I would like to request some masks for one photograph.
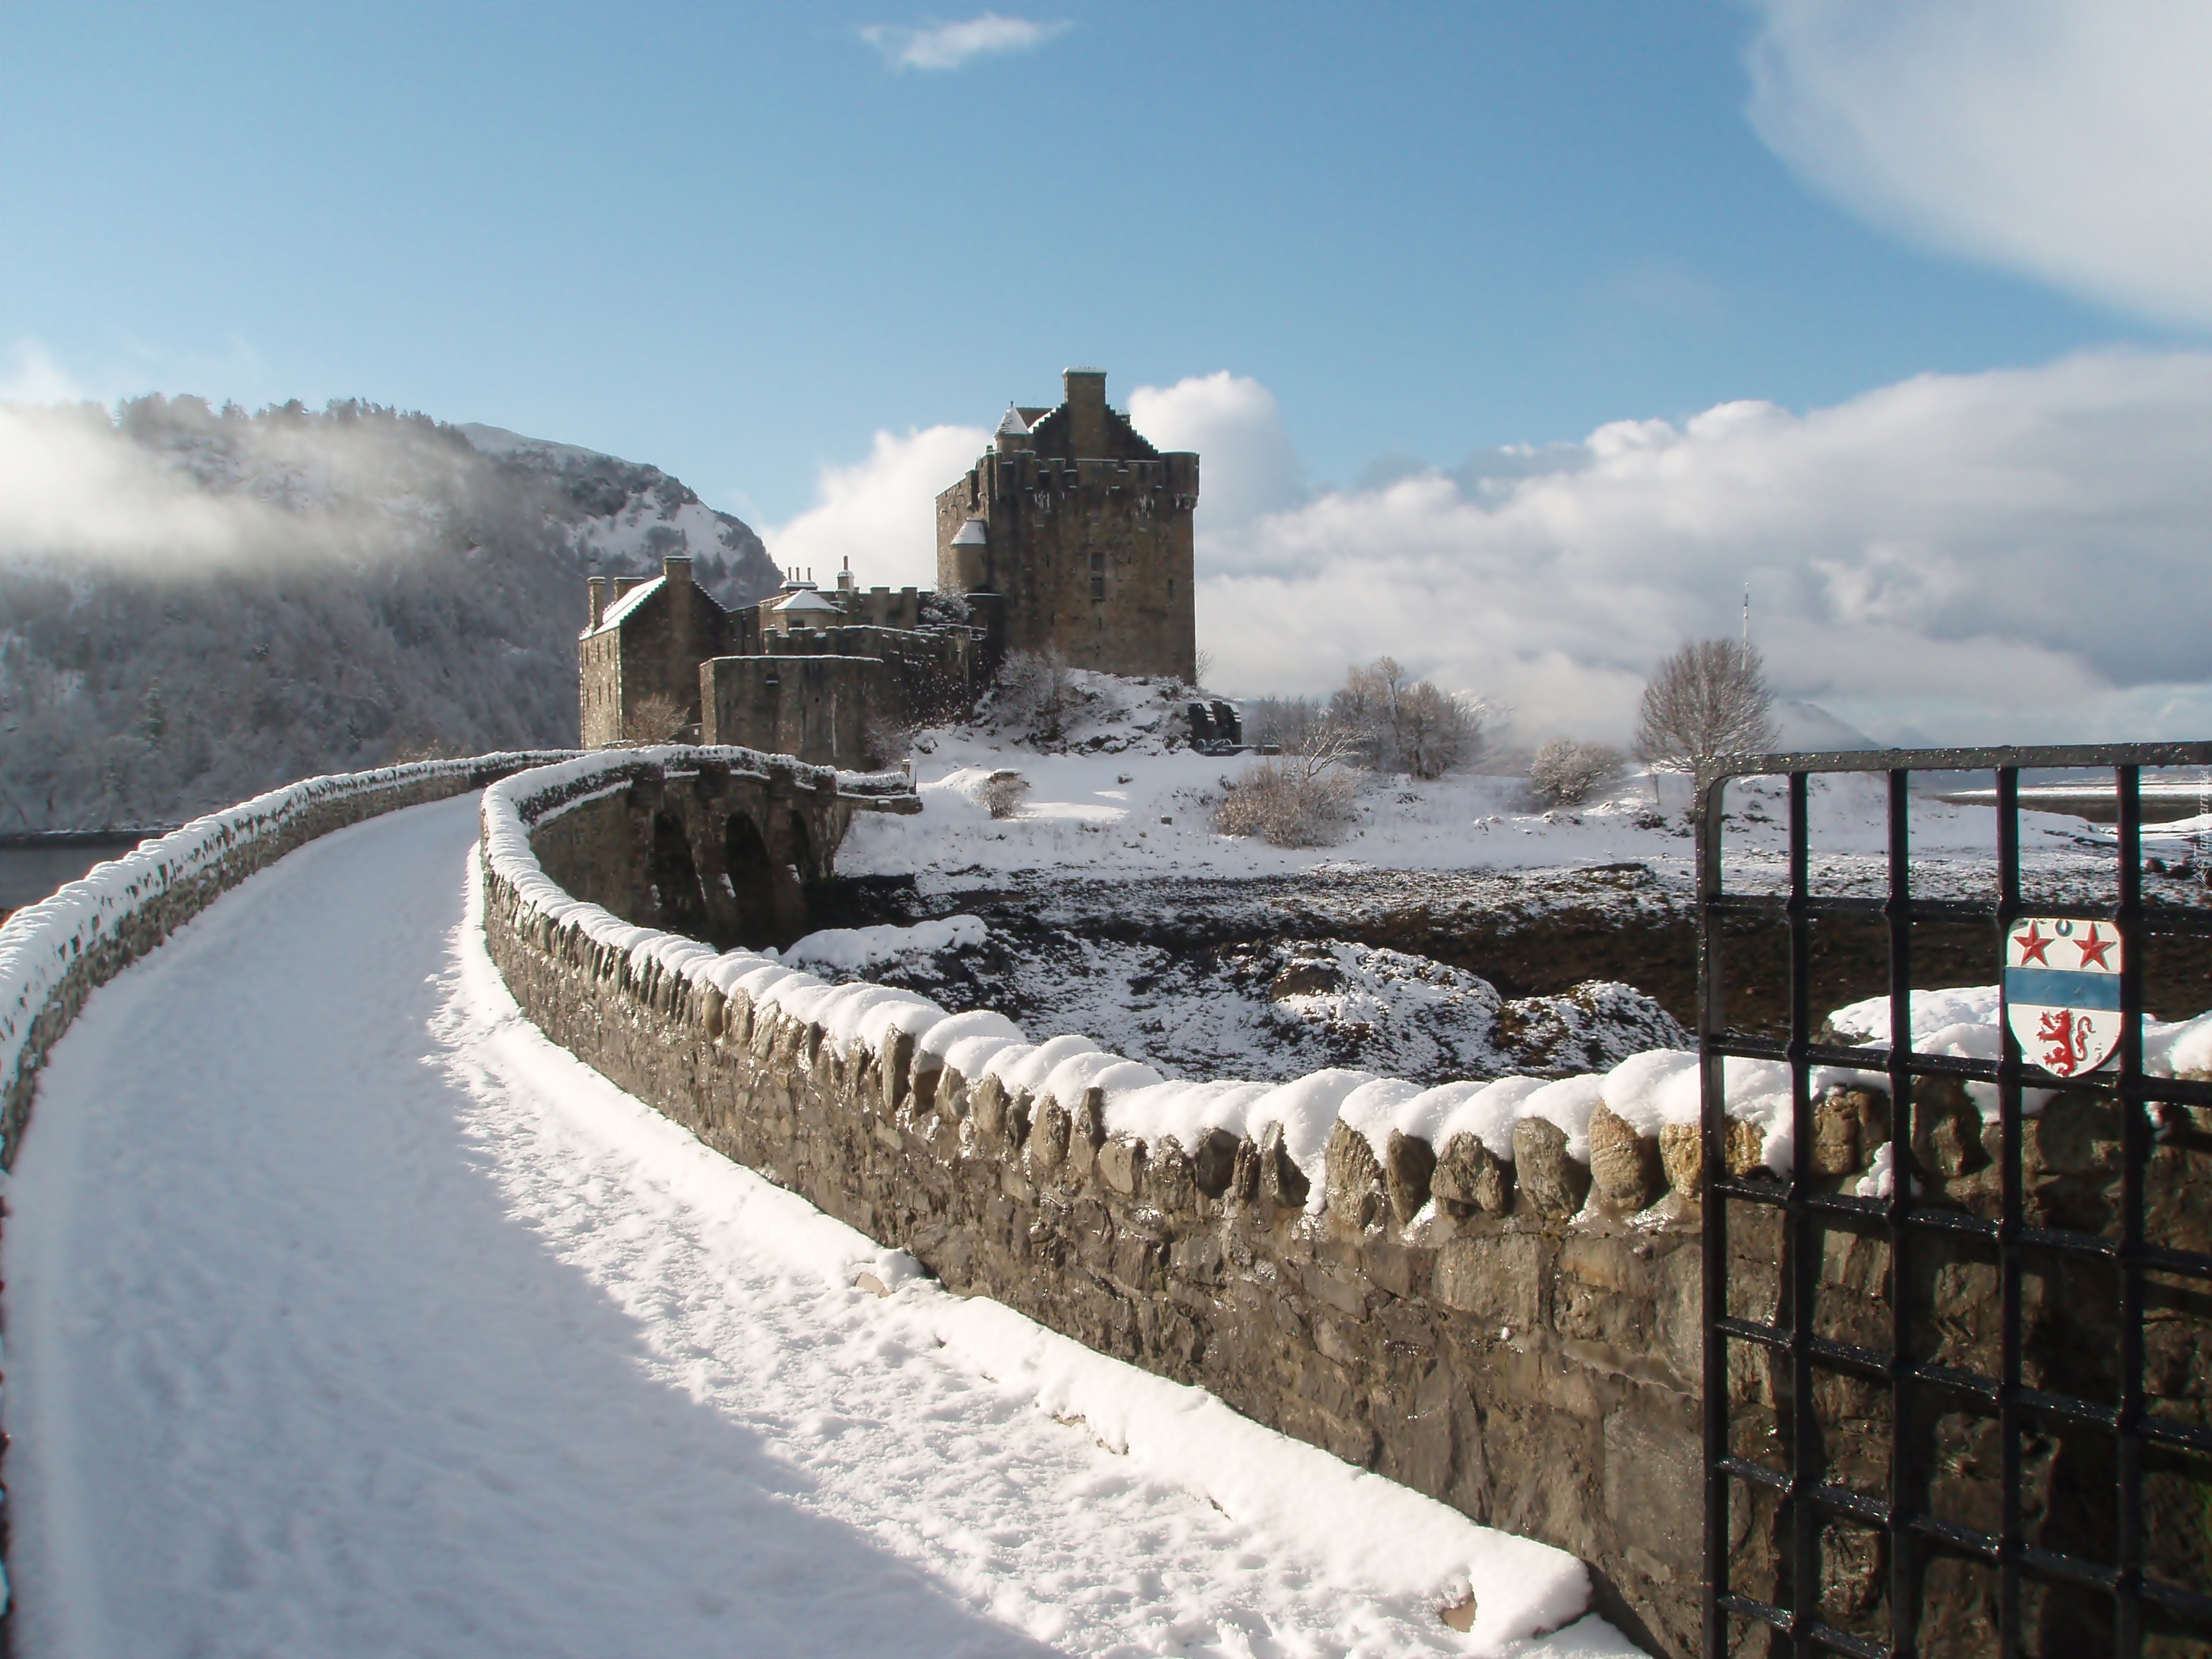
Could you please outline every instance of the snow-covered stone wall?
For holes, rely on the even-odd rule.
[[[380,813],[480,788],[491,780],[560,757],[544,753],[515,753],[416,763],[306,780],[200,818],[95,868],[48,898],[13,913],[0,928],[0,1164],[12,1164],[28,1117],[38,1071],[92,991],[153,949],[219,896],[307,841]]]
[[[1453,1504],[1474,1517],[1571,1549],[1597,1569],[1604,1606],[1665,1650],[1686,1650],[1696,1634],[1698,1273],[1695,1210],[1670,1198],[1668,1180],[1693,1176],[1677,1136],[1662,1156],[1663,1120],[1695,1110],[1680,1055],[1620,1072],[1626,1118],[1603,1102],[1601,1079],[1422,1090],[1354,1072],[1326,1072],[1288,1085],[1176,1084],[1073,1036],[1032,1045],[1000,1015],[947,1012],[919,995],[866,984],[830,986],[763,951],[726,951],[627,921],[556,886],[530,847],[534,827],[639,779],[640,757],[610,755],[515,776],[488,790],[483,805],[487,927],[491,951],[526,1012],[563,1045],[720,1149],[886,1243],[907,1248],[957,1291],[990,1295],[1098,1349],[1209,1389],[1246,1413]]]
[[[1695,1056],[1653,1050],[1597,1075],[1421,1086],[1340,1069],[1281,1084],[1176,1081],[1072,1034],[1035,1043],[996,1012],[951,1013],[917,994],[863,982],[831,985],[770,951],[726,951],[629,922],[561,890],[538,862],[532,832],[576,805],[647,780],[634,757],[594,757],[496,784],[483,802],[487,929],[491,952],[524,1009],[557,1042],[726,1155],[762,1171],[884,1244],[907,1249],[955,1291],[990,1296],[1097,1349],[1208,1389],[1243,1413],[1504,1528],[1572,1551],[1592,1565],[1600,1609],[1658,1652],[1696,1650],[1702,1565],[1700,1146]],[[2116,1187],[2116,1114],[2096,1096],[2033,1099],[2025,1148],[2039,1223],[2094,1230]],[[1971,1086],[1932,1079],[1917,1098],[1913,1158],[1929,1201],[1986,1214],[1998,1203],[1997,1126]],[[1820,1072],[1810,1170],[1828,1189],[1878,1195],[1890,1182],[1889,1101],[1878,1073]],[[1970,1250],[1952,1262],[1932,1243],[1918,1266],[1936,1363],[1984,1365],[1996,1338],[1995,1298]],[[1790,1168],[1788,1068],[1731,1060],[1727,1160],[1736,1174]],[[2149,1183],[2153,1209],[2177,1238],[2212,1227],[2212,1121],[2170,1124]],[[1822,1271],[1824,1323],[1878,1335],[1892,1321],[1881,1247],[1838,1231]],[[1732,1211],[1730,1270],[1749,1318],[1778,1317],[1784,1288],[1775,1212]],[[1966,1054],[1995,1040],[1993,994],[1934,993],[1915,1000],[1916,1048]],[[2032,1340],[2039,1355],[2109,1352],[2099,1286],[2053,1288]],[[1749,1352],[1734,1386],[1747,1420],[1782,1428],[1787,1369]],[[1773,1579],[1773,1506],[1754,1491],[1741,1509],[1737,1583]],[[2148,1032],[2151,1066],[2196,1073],[2212,1055],[2212,1019]],[[1878,1459],[1887,1425],[1863,1401],[1831,1425],[1839,1468]],[[1839,1566],[1838,1594],[1875,1618],[1879,1560]],[[1840,1042],[1887,1030],[1886,1004],[1838,1011]],[[1969,1461],[1945,1473],[1957,1504],[1983,1503],[1990,1477]],[[2184,1354],[2171,1390],[2180,1401],[2202,1384]],[[2061,1455],[2045,1472],[2056,1500],[2070,1467]]]

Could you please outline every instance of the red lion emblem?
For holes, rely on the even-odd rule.
[[[2050,1045],[2039,1062],[2045,1069],[2060,1077],[2070,1077],[2087,1057],[2092,1035],[2089,1021],[2076,1018],[2072,1011],[2063,1009],[2040,1015],[2037,1041]]]

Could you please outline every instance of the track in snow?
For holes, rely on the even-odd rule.
[[[466,921],[474,798],[392,814],[314,842],[249,882],[96,996],[53,1056],[7,1198],[8,1462],[18,1645],[27,1659],[290,1653],[529,1655],[1206,1653],[1254,1656],[1468,1650],[1437,1619],[1419,1558],[1484,1538],[1530,1584],[1560,1577],[1557,1553],[1498,1537],[1233,1417],[1212,1401],[1079,1352],[1001,1310],[910,1281],[886,1301],[850,1288],[854,1262],[896,1279],[901,1261],[720,1158],[556,1048],[520,1018]],[[1563,1656],[1634,1652],[1594,1618],[1514,1652]],[[1190,1469],[1210,1460],[1219,1498],[1194,1489]]]

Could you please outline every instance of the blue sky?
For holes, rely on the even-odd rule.
[[[1493,703],[1517,737],[1625,735],[1644,677],[1683,639],[1733,630],[1747,582],[1778,687],[1888,738],[1973,741],[2201,736],[2212,729],[2212,647],[2198,620],[2212,517],[2212,9],[2158,0],[1464,0],[1454,4],[1016,3],[491,7],[387,2],[374,7],[19,5],[0,11],[0,402],[187,391],[249,404],[356,396],[656,462],[758,526],[780,559],[925,585],[934,574],[930,497],[969,462],[1006,401],[1054,401],[1061,367],[1091,362],[1156,441],[1203,453],[1198,625],[1227,691],[1317,690],[1382,650]],[[0,544],[38,540],[71,484],[0,452]]]
[[[1622,416],[1680,416],[1731,398],[1819,405],[1917,372],[2039,362],[2087,343],[2169,339],[2161,325],[1905,244],[1809,191],[1753,131],[1745,56],[1759,20],[1743,5],[1564,3],[1380,6],[1009,4],[1042,38],[945,69],[900,67],[896,30],[972,15],[896,5],[12,7],[0,25],[8,83],[0,104],[0,348],[40,349],[69,381],[102,398],[152,388],[261,401],[353,395],[595,446],[669,467],[722,504],[781,520],[812,496],[817,465],[860,454],[875,429],[986,420],[1009,398],[1048,401],[1066,362],[1100,362],[1127,389],[1228,368],[1267,386],[1312,476],[1346,484],[1378,462],[1455,464],[1484,446],[1572,439]]]

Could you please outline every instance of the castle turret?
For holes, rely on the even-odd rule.
[[[970,516],[951,538],[955,567],[953,585],[964,594],[989,590],[988,530],[984,519]]]

